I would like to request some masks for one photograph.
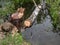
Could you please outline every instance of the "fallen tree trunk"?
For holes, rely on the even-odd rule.
[[[29,18],[24,21],[24,27],[30,27],[34,21],[38,14],[41,9],[41,5],[38,5],[38,7],[37,5],[35,9]]]

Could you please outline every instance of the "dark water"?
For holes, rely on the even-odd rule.
[[[37,24],[32,24],[34,25],[30,28],[27,28],[26,31],[25,31],[22,33],[23,37],[33,45],[60,45],[60,36],[56,33],[54,33],[52,32],[53,28],[52,24],[50,23],[52,23],[51,20],[50,16],[48,14],[43,21],[41,22],[43,23]]]

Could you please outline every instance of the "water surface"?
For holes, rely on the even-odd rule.
[[[56,33],[52,32],[53,28],[50,16],[48,14],[43,21],[41,22],[43,23],[37,24],[32,24],[34,25],[30,28],[27,28],[26,31],[25,31],[22,33],[23,37],[33,45],[60,45],[60,36]]]

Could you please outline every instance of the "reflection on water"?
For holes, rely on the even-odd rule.
[[[30,28],[27,28],[25,32],[22,33],[23,37],[28,41],[31,42],[32,45],[60,45],[60,37],[57,33],[53,33],[51,30],[53,29],[53,27],[51,23],[52,23],[51,20],[50,16],[48,14],[43,21],[42,23],[38,24],[32,24],[34,25]]]

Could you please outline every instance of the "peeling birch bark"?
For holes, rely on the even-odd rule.
[[[41,5],[38,5],[32,13],[30,17],[24,21],[24,26],[26,27],[30,27],[34,21],[38,14],[41,9]]]

